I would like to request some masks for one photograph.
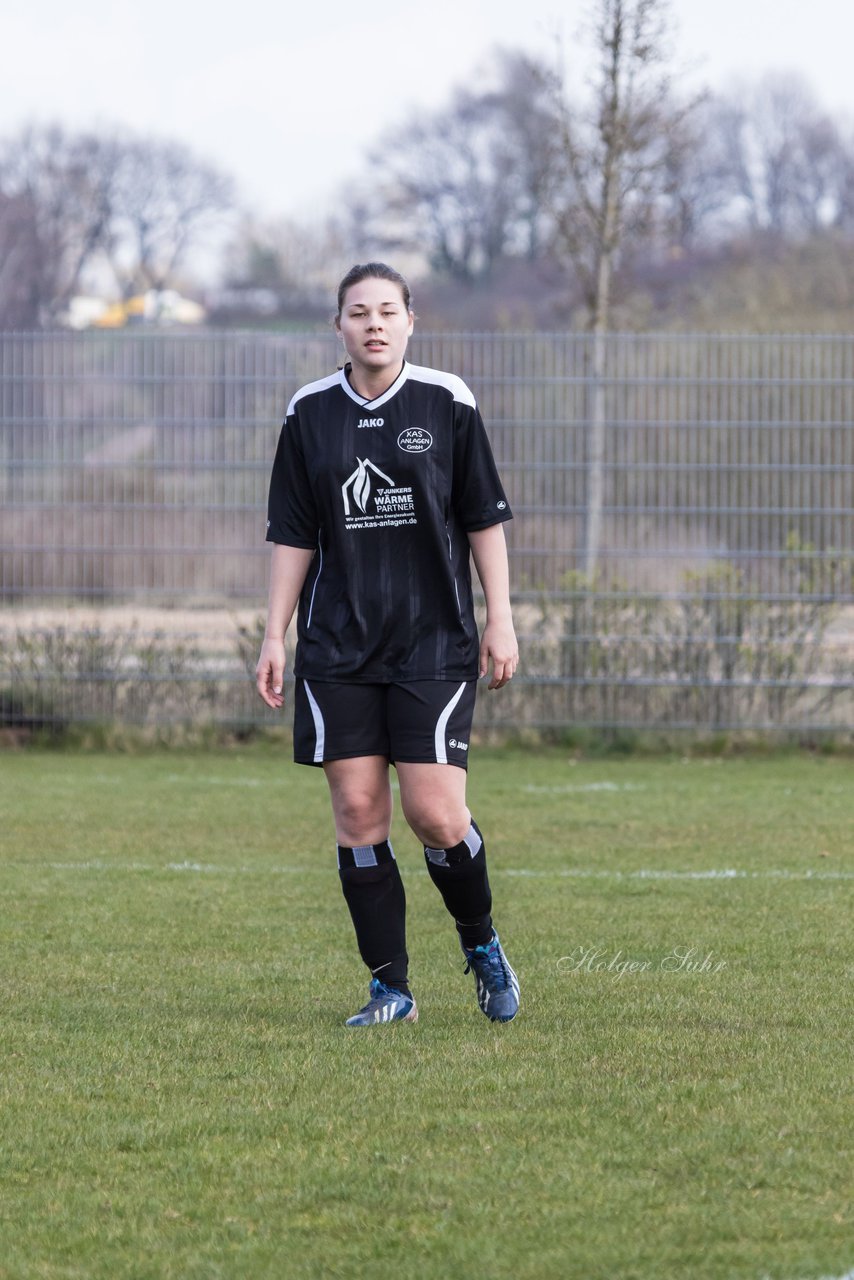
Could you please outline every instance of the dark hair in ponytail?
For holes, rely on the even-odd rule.
[[[346,295],[349,288],[367,279],[374,278],[387,280],[397,285],[401,291],[404,303],[407,311],[411,310],[411,301],[410,290],[406,280],[401,274],[385,263],[377,262],[373,262],[365,264],[356,264],[348,271],[339,284],[337,296],[338,306],[337,319],[340,319]]]

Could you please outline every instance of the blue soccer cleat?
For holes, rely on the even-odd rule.
[[[418,1017],[417,1007],[413,997],[388,986],[375,978],[370,982],[370,1000],[358,1013],[347,1019],[345,1025],[349,1027],[363,1027],[381,1023],[389,1023],[395,1021],[416,1022]]]
[[[493,931],[493,941],[469,950],[463,944],[462,948],[467,962],[464,973],[474,972],[475,976],[478,1002],[484,1014],[492,1021],[508,1022],[516,1016],[520,1001],[520,990],[518,978],[507,960],[497,934]]]

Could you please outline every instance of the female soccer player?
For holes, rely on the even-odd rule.
[[[335,327],[347,353],[343,370],[299,389],[288,407],[272,470],[266,539],[273,543],[267,626],[256,671],[258,693],[270,708],[282,707],[286,630],[298,603],[298,642],[295,660],[294,754],[296,762],[324,767],[336,828],[338,866],[360,953],[371,974],[369,1002],[345,1024],[356,1027],[418,1018],[408,979],[404,890],[389,838],[392,810],[389,764],[395,764],[405,819],[424,847],[427,869],[454,920],[481,1010],[493,1021],[509,1022],[519,1010],[519,984],[494,929],[483,837],[466,804],[466,770],[477,677],[490,675],[489,689],[501,689],[515,673],[519,655],[510,610],[507,552],[502,524],[511,517],[475,399],[457,376],[409,364],[404,357],[414,321],[407,282],[382,262],[354,266],[340,283]],[[484,591],[488,618],[479,644],[473,612],[470,554]]]

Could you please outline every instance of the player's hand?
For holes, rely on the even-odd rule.
[[[488,622],[483,632],[480,649],[480,677],[486,676],[489,672],[491,661],[492,667],[491,679],[487,687],[491,690],[502,688],[514,676],[519,660],[518,646],[512,622],[508,620],[504,622]]]
[[[283,640],[264,639],[256,669],[256,687],[259,694],[266,704],[273,709],[280,709],[284,703],[283,686],[285,667],[285,648]]]

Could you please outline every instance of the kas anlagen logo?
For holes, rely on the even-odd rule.
[[[408,428],[398,435],[397,443],[399,448],[408,453],[421,453],[426,451],[433,445],[433,438],[430,432],[420,428]]]

